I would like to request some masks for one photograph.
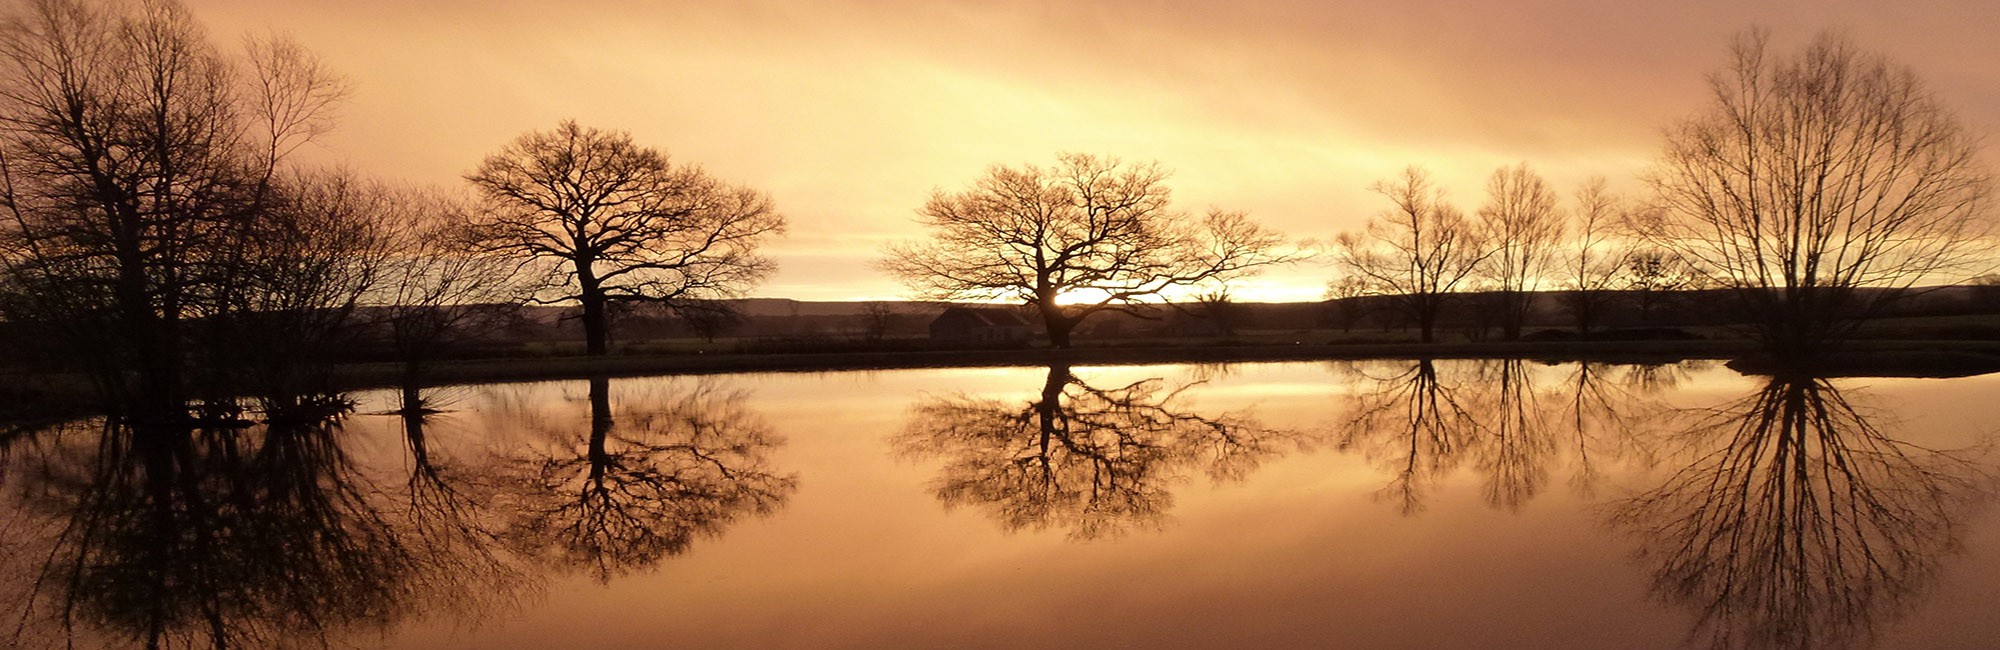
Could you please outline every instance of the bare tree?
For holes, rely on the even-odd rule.
[[[467,245],[458,229],[470,207],[451,195],[419,189],[395,190],[388,222],[394,253],[382,271],[383,279],[371,300],[377,305],[378,326],[403,369],[403,410],[410,415],[425,409],[421,393],[426,367],[443,349],[505,326],[516,315],[513,302],[524,289],[513,260]]]
[[[607,306],[614,301],[658,301],[671,306],[691,300],[737,297],[773,271],[774,265],[756,252],[762,241],[783,232],[784,222],[763,193],[719,181],[697,167],[671,164],[665,153],[635,144],[627,132],[595,130],[565,120],[552,131],[528,132],[488,158],[467,178],[485,199],[487,210],[470,224],[474,242],[484,250],[508,253],[548,274],[532,300],[545,303],[577,301],[581,306],[588,354],[605,354],[609,336]]]
[[[1603,177],[1593,177],[1585,182],[1576,192],[1573,219],[1575,226],[1571,247],[1562,261],[1561,274],[1563,290],[1561,299],[1576,325],[1579,334],[1587,334],[1592,326],[1601,322],[1618,274],[1624,265],[1627,249],[1614,240],[1612,235],[1617,224],[1622,202],[1618,196],[1610,192]]]
[[[233,280],[214,284],[215,294],[204,299],[227,317],[208,317],[193,326],[205,340],[216,342],[205,346],[192,375],[208,404],[228,404],[234,396],[255,397],[269,416],[320,418],[327,408],[343,409],[347,402],[334,394],[331,380],[333,361],[359,341],[363,329],[356,314],[365,298],[381,284],[395,250],[393,196],[381,185],[357,179],[344,172],[286,173],[268,195],[265,215],[244,227],[246,238],[223,259],[231,266],[221,274]]]
[[[1250,221],[1243,213],[1212,210],[1199,220],[1172,208],[1166,172],[1156,164],[1126,164],[1116,159],[1064,153],[1053,168],[993,166],[971,189],[957,193],[935,192],[920,212],[932,239],[891,246],[879,265],[927,298],[957,301],[1009,300],[1036,306],[1054,347],[1068,347],[1072,330],[1088,316],[1115,310],[1151,318],[1157,311],[1149,303],[1169,291],[1219,285],[1298,257],[1283,250],[1284,238]]]
[[[896,310],[889,303],[881,301],[869,301],[861,303],[861,313],[859,317],[864,336],[868,342],[879,342],[886,338],[894,324],[898,315]]]
[[[3,261],[14,285],[35,298],[12,303],[29,310],[15,318],[50,325],[55,334],[74,343],[74,357],[88,364],[108,401],[151,418],[177,418],[185,397],[183,364],[190,355],[186,321],[217,317],[233,307],[214,302],[243,279],[232,274],[247,268],[243,257],[275,203],[272,191],[291,151],[325,130],[344,87],[301,48],[281,40],[253,43],[246,84],[243,65],[215,50],[187,10],[170,0],[118,3],[83,0],[36,0],[12,9],[0,33],[0,208],[5,212]]]
[[[1533,294],[1553,266],[1558,243],[1564,235],[1564,226],[1554,190],[1525,163],[1495,170],[1488,183],[1488,202],[1479,212],[1483,234],[1492,247],[1483,273],[1493,282],[1499,307],[1496,314],[1504,339],[1518,339],[1533,302]]]
[[[1225,287],[1201,293],[1196,298],[1197,311],[1195,315],[1211,323],[1215,329],[1215,333],[1225,336],[1235,336],[1239,325],[1243,320],[1245,310]]]
[[[1419,326],[1421,342],[1433,342],[1435,327],[1447,296],[1471,278],[1491,252],[1482,234],[1459,210],[1445,201],[1441,190],[1434,188],[1426,171],[1414,166],[1407,168],[1399,180],[1376,182],[1370,189],[1390,199],[1395,206],[1372,219],[1362,233],[1344,232],[1336,241],[1336,262],[1349,277],[1358,278],[1374,293],[1387,296]]]
[[[1632,294],[1641,322],[1652,323],[1660,306],[1681,291],[1709,286],[1698,270],[1685,259],[1669,250],[1656,247],[1645,246],[1625,252],[1616,282]]]
[[[1910,70],[1858,49],[1841,36],[1821,35],[1802,51],[1789,56],[1771,53],[1766,32],[1753,30],[1735,40],[1729,65],[1711,77],[1713,106],[1668,130],[1665,152],[1649,180],[1666,210],[1641,233],[1654,244],[1672,251],[1734,290],[1754,312],[1757,332],[1772,354],[1786,360],[1807,356],[1851,333],[1858,324],[1919,283],[1963,279],[1987,262],[1989,175],[1977,157],[1978,143]]]

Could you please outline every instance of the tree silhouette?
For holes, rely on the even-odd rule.
[[[50,630],[73,643],[79,638],[149,647],[271,647],[302,641],[324,643],[341,633],[384,629],[427,610],[473,605],[481,597],[497,597],[520,584],[521,577],[437,547],[439,539],[414,524],[391,491],[351,464],[340,443],[341,426],[331,423],[226,429],[101,424],[98,432],[82,422],[48,434],[49,444],[18,485],[16,525],[42,530],[28,545],[39,562],[25,578],[17,635]]]
[[[1006,531],[1064,529],[1072,540],[1085,540],[1118,535],[1132,528],[1159,526],[1173,505],[1172,487],[1186,479],[1187,470],[1198,469],[1215,480],[1237,480],[1276,454],[1288,434],[1265,429],[1243,414],[1202,415],[1185,410],[1178,402],[1184,387],[1169,388],[1162,379],[1149,379],[1113,389],[1096,389],[1073,375],[1067,365],[1051,366],[1038,398],[1024,404],[966,396],[928,398],[913,407],[906,427],[893,441],[902,456],[946,461],[930,488],[947,507],[971,506],[988,512]]]
[[[1638,558],[1652,567],[1653,589],[1664,599],[1693,609],[1700,615],[1692,635],[1718,648],[1839,648],[1865,645],[1881,621],[1894,616],[1929,587],[1943,555],[1957,549],[1962,511],[1983,495],[1985,477],[1964,453],[1928,449],[1891,438],[1823,378],[1778,375],[1748,397],[1715,412],[1678,436],[1691,460],[1656,488],[1615,503],[1609,510],[1609,523],[1639,542]]]
[[[675,307],[692,300],[736,297],[773,271],[773,263],[756,253],[761,242],[783,232],[784,222],[763,193],[722,183],[697,167],[671,164],[664,153],[635,144],[628,133],[583,127],[565,120],[552,131],[526,133],[487,159],[467,178],[485,199],[487,211],[473,219],[466,232],[475,246],[539,265],[548,275],[533,300],[546,303],[575,301],[581,305],[588,354],[605,354],[609,339],[609,304],[615,301],[656,301]]]
[[[306,51],[283,39],[251,42],[247,69],[215,49],[187,9],[172,1],[120,3],[85,0],[38,0],[9,9],[0,40],[0,237],[0,263],[14,292],[4,304],[13,320],[45,326],[42,335],[67,344],[65,360],[88,371],[109,403],[152,420],[186,418],[186,360],[202,353],[187,326],[241,312],[266,291],[262,272],[288,269],[265,245],[286,241],[287,222],[307,208],[289,154],[330,127],[330,110],[345,88]]]
[[[1614,230],[1625,208],[1620,197],[1610,192],[1603,177],[1592,177],[1577,189],[1572,220],[1575,226],[1571,246],[1559,260],[1558,267],[1562,290],[1558,297],[1571,315],[1579,334],[1587,334],[1593,326],[1601,322],[1609,302],[1609,293],[1626,262],[1627,248],[1614,239]]]
[[[1157,311],[1146,303],[1172,291],[1218,285],[1297,258],[1280,250],[1284,238],[1249,221],[1244,214],[1214,210],[1197,220],[1172,208],[1164,170],[1155,164],[1126,164],[1116,159],[1064,153],[1054,168],[995,166],[969,190],[958,193],[935,192],[920,212],[933,237],[927,241],[891,246],[879,265],[928,299],[1014,301],[1036,307],[1053,347],[1069,347],[1071,330],[1094,313],[1116,311],[1151,316]]]
[[[1475,223],[1467,220],[1461,211],[1445,201],[1441,190],[1433,187],[1427,172],[1413,165],[1398,180],[1377,182],[1370,189],[1390,199],[1395,206],[1370,221],[1362,233],[1344,233],[1336,240],[1335,261],[1349,279],[1360,281],[1365,293],[1386,296],[1418,326],[1421,342],[1431,342],[1447,296],[1472,279],[1492,250]]]
[[[1558,244],[1564,235],[1565,225],[1557,208],[1556,191],[1525,163],[1496,170],[1489,180],[1487,202],[1480,210],[1480,225],[1491,248],[1483,273],[1492,283],[1499,308],[1498,320],[1505,340],[1517,340],[1533,307],[1533,293],[1553,268]]]
[[[796,478],[769,469],[767,456],[783,442],[745,404],[745,394],[702,383],[676,394],[647,395],[628,401],[625,411],[614,411],[608,378],[589,381],[589,423],[582,431],[544,422],[543,441],[524,455],[513,457],[506,500],[515,513],[505,533],[519,549],[565,566],[583,568],[599,581],[654,565],[668,557],[685,552],[697,537],[719,535],[730,524],[747,515],[767,515],[782,505],[796,487]]]
[[[1708,110],[1672,127],[1650,182],[1664,211],[1639,223],[1639,234],[1728,286],[1751,308],[1757,332],[1772,355],[1784,359],[1804,359],[1851,334],[1857,325],[1918,285],[1967,279],[1990,260],[1987,168],[1978,159],[1978,143],[1911,71],[1859,50],[1842,37],[1821,35],[1802,51],[1788,56],[1770,52],[1767,33],[1753,30],[1735,40],[1730,65],[1710,77],[1714,100]]]

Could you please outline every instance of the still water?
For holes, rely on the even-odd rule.
[[[929,370],[617,379],[453,387],[436,391],[445,411],[419,419],[379,414],[397,406],[394,392],[361,393],[359,410],[337,425],[142,432],[92,422],[5,431],[0,601],[13,643],[25,646],[308,646],[442,648],[1592,647],[1991,648],[2000,637],[2000,519],[1989,512],[2000,456],[1988,450],[2000,423],[2000,376],[1942,380],[1745,377],[1710,362],[1647,366],[1485,360]]]

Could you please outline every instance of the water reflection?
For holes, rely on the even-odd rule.
[[[482,583],[484,594],[502,594],[511,581],[449,554],[429,552],[436,540],[406,526],[408,513],[397,509],[380,482],[358,469],[342,448],[339,425],[328,423],[242,428],[137,427],[114,423],[70,426],[46,433],[47,448],[20,474],[21,514],[9,528],[19,559],[34,558],[38,565],[24,567],[25,583],[12,585],[22,618],[16,639],[67,638],[78,629],[143,646],[266,646],[297,638],[323,638],[333,631],[391,626],[413,612],[412,603],[462,603],[468,583]]]
[[[718,534],[742,515],[771,513],[796,489],[796,477],[771,470],[769,456],[781,442],[764,421],[746,408],[744,393],[702,382],[680,393],[659,391],[620,402],[627,407],[614,410],[608,379],[598,378],[589,382],[590,415],[587,427],[568,427],[524,413],[500,413],[508,419],[537,422],[538,440],[505,462],[502,500],[513,514],[505,533],[518,548],[568,566],[584,569],[599,580],[654,565],[666,557],[683,552],[696,537]]]
[[[1608,520],[1639,542],[1639,556],[1650,566],[1655,593],[1699,614],[1693,636],[1720,648],[1836,648],[1865,644],[1882,622],[1898,614],[1930,585],[1943,557],[1958,547],[1963,512],[1985,494],[1985,477],[1970,452],[1932,450],[1890,437],[1828,381],[1810,377],[1774,377],[1759,391],[1703,419],[1676,437],[1689,462],[1656,488],[1611,505]]]
[[[213,427],[139,427],[108,419],[22,431],[0,436],[10,514],[0,520],[0,547],[9,579],[0,585],[0,609],[18,612],[10,644],[253,647],[320,645],[438,614],[463,625],[518,606],[555,572],[582,567],[599,580],[654,564],[747,514],[771,512],[794,490],[795,478],[770,470],[768,456],[780,442],[745,404],[745,394],[704,383],[685,389],[658,387],[615,408],[606,379],[589,382],[590,418],[571,427],[561,418],[525,418],[541,424],[533,443],[520,448],[441,449],[435,437],[455,415],[405,409],[395,424],[405,463],[358,462],[356,429],[341,421]],[[509,437],[490,427],[465,438],[484,441]]]
[[[1280,452],[1279,447],[1294,435],[1265,428],[1242,413],[1203,414],[1187,409],[1179,399],[1188,386],[1169,387],[1163,379],[1147,379],[1116,388],[1097,388],[1076,377],[1066,365],[1050,366],[1038,397],[1023,403],[961,395],[925,398],[911,409],[908,424],[892,443],[903,457],[941,460],[945,463],[930,488],[947,507],[970,506],[986,511],[1008,531],[1062,529],[1073,539],[1092,539],[1160,525],[1173,505],[1172,488],[1195,468],[1217,481],[1238,479]]]
[[[1483,499],[1492,507],[1517,512],[1545,489],[1556,469],[1568,464],[1574,488],[1587,493],[1595,488],[1602,464],[1642,458],[1646,450],[1634,446],[1634,429],[1648,424],[1647,415],[1663,408],[1652,396],[1685,369],[1675,365],[1610,365],[1587,362],[1575,364],[1565,378],[1550,383],[1548,366],[1519,359],[1493,359],[1441,362],[1425,360],[1349,362],[1334,366],[1351,384],[1345,419],[1337,427],[1339,449],[1357,452],[1379,465],[1390,478],[1377,496],[1395,503],[1405,515],[1422,512],[1435,485],[1465,464],[1480,476]]]

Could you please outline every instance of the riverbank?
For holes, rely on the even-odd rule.
[[[787,372],[820,372],[958,367],[1037,367],[1053,365],[1128,365],[1394,359],[1449,359],[1504,358],[1550,362],[1663,363],[1697,359],[1733,361],[1732,367],[1750,374],[1765,374],[1773,369],[1756,361],[1754,344],[1739,340],[1657,340],[1649,341],[1557,341],[1228,345],[1224,344],[1092,346],[1063,349],[1048,348],[755,353],[629,354],[602,356],[533,356],[441,361],[426,368],[426,384],[433,386],[633,376]],[[2000,372],[2000,341],[1871,340],[1854,342],[1814,371],[1825,376],[1951,377]],[[0,419],[87,410],[89,385],[76,376],[15,373],[0,377]],[[402,366],[391,363],[344,364],[335,373],[337,388],[349,390],[396,387],[402,380]]]

